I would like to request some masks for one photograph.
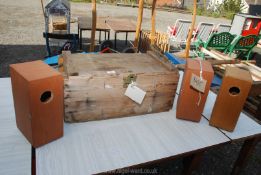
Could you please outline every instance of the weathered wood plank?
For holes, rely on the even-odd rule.
[[[156,55],[151,54],[90,54],[86,55],[80,54],[71,54],[65,53],[64,58],[64,69],[66,74],[64,92],[65,102],[65,120],[69,122],[74,122],[105,119],[109,118],[122,117],[132,115],[137,115],[149,113],[167,111],[173,106],[173,98],[175,94],[179,77],[177,69],[170,66],[170,63],[159,60]],[[138,87],[147,92],[143,102],[139,105],[126,96],[124,94],[128,85],[133,81],[134,81]]]

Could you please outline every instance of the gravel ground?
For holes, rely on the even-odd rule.
[[[41,9],[40,1],[30,0],[17,1],[15,0],[0,0],[0,77],[5,77],[9,75],[8,68],[9,64],[33,60],[42,59],[46,56],[45,45],[45,41],[42,36],[42,32],[44,31],[44,20]],[[201,166],[194,174],[220,174],[224,175],[229,174],[239,152],[242,142],[237,142],[223,146],[214,148],[213,148],[205,153]],[[109,16],[129,18],[135,20],[137,16],[137,8],[110,6],[112,5],[97,4],[98,16]],[[167,26],[173,24],[177,18],[187,19],[191,19],[191,15],[171,12],[157,11],[156,23],[157,30],[166,31]],[[248,162],[247,166],[241,174],[244,175],[257,175],[261,174],[261,143],[259,143]],[[154,164],[147,167],[150,168],[157,168],[160,175],[161,174],[180,174],[182,167],[181,159],[176,159],[176,160]],[[91,16],[91,4],[71,3],[73,17],[82,16]],[[221,23],[230,23],[230,20],[205,17],[197,17],[197,23],[200,21],[211,22],[216,24]],[[150,10],[146,9],[144,10],[143,29],[150,29]],[[76,33],[77,29],[76,24],[72,24],[72,32]],[[120,35],[119,38],[123,40],[125,35]],[[133,39],[133,35],[128,38]],[[87,34],[85,37],[89,37]]]

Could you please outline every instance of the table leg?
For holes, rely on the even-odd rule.
[[[193,154],[188,156],[183,159],[183,169],[182,174],[184,175],[188,175],[192,174],[192,172],[196,170],[200,164],[204,154],[204,151],[199,151],[201,152],[195,153]]]
[[[82,30],[80,28],[80,51],[82,48]]]
[[[106,40],[107,35],[107,31],[105,29],[104,34],[104,40]]]
[[[108,40],[110,40],[111,31],[109,29],[108,32]]]
[[[261,137],[259,137],[250,139],[244,141],[244,144],[243,144],[238,157],[234,165],[233,169],[231,173],[232,175],[236,175],[240,173],[243,169],[245,167],[246,163],[254,149],[256,145],[261,139]]]
[[[99,32],[99,43],[101,43],[101,29]]]
[[[115,32],[115,36],[114,45],[114,49],[116,49],[116,44],[117,36],[117,32]]]
[[[256,119],[261,120],[261,101],[257,107],[257,110],[255,116],[255,118],[258,118]]]
[[[128,36],[128,32],[126,32],[126,36],[125,45],[127,45]]]
[[[79,25],[78,23],[78,28],[77,33],[79,37]],[[79,42],[80,42],[78,39],[78,44],[79,46]]]
[[[32,147],[31,158],[31,175],[36,175],[36,160],[35,153],[35,149],[36,148]]]

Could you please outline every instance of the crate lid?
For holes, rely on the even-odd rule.
[[[156,58],[148,54],[142,53],[131,53],[133,54],[127,53],[110,53],[106,54],[63,54],[64,61],[64,65],[67,75],[83,75],[87,74],[98,75],[106,75],[110,72],[115,72],[116,74],[125,73],[157,73],[161,72],[163,73],[172,71],[165,66]]]

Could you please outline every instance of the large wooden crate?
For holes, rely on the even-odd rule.
[[[65,92],[65,98],[64,102],[65,108],[65,121],[70,122],[77,122],[112,118],[136,115],[166,111],[170,110],[172,107],[179,76],[177,69],[172,66],[169,62],[161,60],[151,52],[144,54],[130,54],[126,53],[108,54],[71,54],[67,52],[62,54],[63,60],[63,65],[65,82],[64,86]],[[133,101],[128,97],[124,95],[127,87],[132,81],[136,82],[137,86],[146,92],[146,95],[141,105]]]

